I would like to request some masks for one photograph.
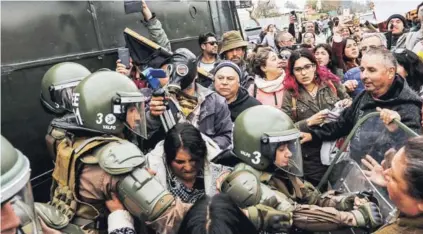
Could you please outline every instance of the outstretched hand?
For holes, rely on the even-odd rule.
[[[384,169],[383,168],[378,162],[369,155],[366,155],[366,157],[360,160],[363,164],[368,170],[363,171],[368,179],[374,183],[382,187],[386,187],[387,183],[387,182],[383,174]]]

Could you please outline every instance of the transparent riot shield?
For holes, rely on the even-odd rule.
[[[405,144],[406,139],[418,135],[398,121],[395,121],[397,127],[394,129],[388,129],[380,119],[378,113],[371,113],[360,119],[345,141],[340,151],[336,156],[319,185],[326,183],[328,180],[332,188],[338,190],[345,192],[359,192],[368,191],[373,193],[373,197],[377,199],[383,218],[387,221],[395,214],[395,208],[390,200],[386,189],[379,186],[371,182],[364,174],[361,160],[367,155],[371,156],[380,163],[385,159],[385,153],[391,148],[398,150]],[[340,157],[343,150],[349,146],[349,153]],[[357,233],[357,230],[351,230],[351,233]]]

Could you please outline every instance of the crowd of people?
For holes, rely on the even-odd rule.
[[[411,32],[403,15],[392,15],[387,21],[386,32],[380,32],[372,25],[352,26],[335,18],[326,20],[325,26],[320,22],[305,22],[303,32],[295,32],[296,19],[292,15],[287,31],[277,29],[277,25],[267,25],[261,44],[253,45],[245,41],[239,31],[225,32],[220,39],[212,32],[204,32],[197,38],[201,54],[197,56],[185,48],[177,49],[159,65],[149,70],[161,88],[153,90],[144,71],[131,57],[129,67],[118,60],[115,67],[92,72],[83,66],[72,62],[60,63],[49,69],[43,77],[40,99],[45,111],[55,115],[46,134],[47,149],[55,163],[50,203],[32,205],[29,183],[30,166],[27,158],[2,137],[1,158],[1,233],[31,232],[60,233],[223,233],[227,234],[248,233],[314,232],[333,231],[348,228],[362,228],[374,233],[419,233],[423,231],[423,136],[409,138],[401,148],[389,152],[393,155],[392,163],[381,162],[364,155],[360,161],[366,169],[365,173],[373,183],[386,188],[390,199],[399,211],[397,217],[386,224],[377,203],[356,193],[343,193],[332,190],[329,183],[318,186],[329,166],[322,164],[321,148],[324,141],[334,141],[348,135],[359,120],[368,113],[380,112],[380,120],[393,133],[399,128],[393,122],[398,120],[420,136],[423,128],[423,61],[418,52],[423,44],[423,28]],[[168,52],[172,51],[170,42],[158,19],[142,1],[143,20],[152,40]],[[204,69],[213,79],[199,79],[198,69]],[[423,24],[423,2],[417,6],[419,20]],[[328,121],[331,111],[337,109],[339,114],[335,120]]]

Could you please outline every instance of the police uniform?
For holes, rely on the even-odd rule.
[[[70,125],[76,124],[75,117],[72,112],[71,103],[72,94],[73,90],[79,82],[91,73],[87,68],[77,63],[69,62],[65,62],[54,65],[44,75],[42,79],[41,85],[40,102],[45,111],[56,116],[49,125],[45,139],[46,139],[47,147],[49,153],[53,160],[55,160],[57,147],[60,141],[64,139],[68,130],[71,129]]]
[[[382,219],[378,208],[375,204],[370,202],[362,205],[357,209],[353,209],[355,194],[340,194],[334,191],[330,191],[322,195],[309,183],[300,179],[302,175],[302,160],[301,149],[299,141],[300,133],[295,127],[291,119],[280,110],[269,106],[256,106],[244,111],[235,122],[233,139],[234,148],[217,157],[217,160],[222,159],[225,154],[234,156],[243,161],[235,166],[234,171],[226,177],[221,187],[221,191],[228,194],[237,202],[240,207],[245,207],[260,203],[264,203],[270,199],[276,198],[278,202],[273,207],[278,210],[292,212],[292,228],[298,228],[310,231],[330,231],[348,227],[367,227],[376,228],[381,225]],[[281,167],[274,164],[278,147],[285,145],[291,154],[288,165]]]
[[[132,128],[128,131],[141,135],[145,134],[144,103],[145,99],[130,79],[118,73],[109,71],[100,71],[92,74],[79,83],[73,93],[72,104],[77,125],[72,125],[72,133],[77,132],[79,134],[67,134],[57,145],[55,167],[53,173],[53,183],[50,204],[55,207],[68,217],[71,222],[83,228],[86,233],[101,233],[107,231],[107,217],[108,211],[104,201],[111,199],[111,193],[116,191],[117,183],[126,176],[144,163],[144,156],[137,146],[116,136],[122,136],[125,128]],[[132,125],[127,122],[127,114],[131,111],[136,113]]]

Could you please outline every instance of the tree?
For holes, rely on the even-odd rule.
[[[276,17],[281,16],[281,14],[275,2],[277,0],[259,0],[254,4],[253,4],[252,8],[245,10],[250,13],[249,14],[250,18],[255,22],[257,26],[261,26],[258,20],[259,18],[263,18]]]
[[[313,9],[316,9],[317,7],[317,0],[307,0],[306,3],[306,5]]]
[[[253,16],[257,18],[262,18],[277,17],[281,15],[277,6],[276,5],[275,0],[259,0],[255,6],[253,7],[254,9],[254,11],[252,11]]]
[[[284,6],[286,7],[284,8],[295,9],[299,9],[299,7],[294,3],[288,0],[288,2],[287,0]]]
[[[322,1],[322,5],[321,12],[325,12],[336,11],[341,7],[341,2],[337,0],[332,0],[334,1]]]

